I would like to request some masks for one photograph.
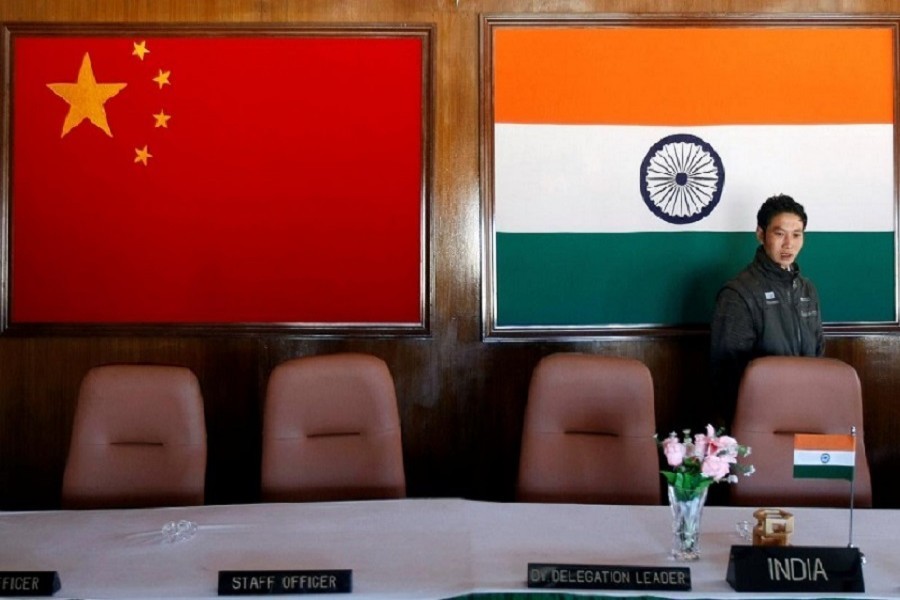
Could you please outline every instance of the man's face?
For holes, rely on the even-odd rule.
[[[804,226],[800,217],[792,213],[779,213],[773,217],[766,230],[757,227],[757,238],[762,245],[768,257],[784,269],[788,269],[795,261],[803,245],[804,237]]]

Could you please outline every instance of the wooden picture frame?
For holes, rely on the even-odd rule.
[[[0,196],[0,331],[13,334],[291,332],[315,335],[429,335],[433,298],[430,248],[433,144],[433,25],[168,25],[10,23],[2,26],[3,103]]]
[[[660,336],[707,331],[717,289],[753,259],[757,208],[771,195],[787,193],[806,206],[810,221],[799,265],[819,288],[826,331],[852,334],[898,330],[897,121],[899,16],[852,16],[484,15],[481,24],[483,253],[483,335],[485,339],[557,339],[633,335]]]

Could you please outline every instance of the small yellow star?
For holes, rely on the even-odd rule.
[[[148,159],[153,157],[153,155],[149,153],[147,144],[141,149],[135,148],[136,156],[134,160],[135,164],[139,162],[146,166],[148,165]]]
[[[166,129],[168,127],[167,123],[171,116],[164,113],[164,110],[160,109],[162,110],[157,114],[152,115],[155,119],[155,127],[157,128],[161,127]]]
[[[136,42],[133,43],[134,49],[132,54],[139,57],[140,60],[143,61],[145,55],[151,51],[146,47],[146,41],[141,41],[140,43]]]
[[[169,78],[171,74],[171,71],[165,71],[165,72],[160,69],[158,76],[152,79],[159,84],[159,88],[162,89],[164,85],[171,85]]]
[[[46,86],[69,104],[69,110],[64,120],[61,138],[83,121],[87,119],[112,138],[112,134],[107,119],[104,104],[126,87],[126,83],[97,83],[92,68],[90,57],[87,52],[83,58],[75,83],[50,83]]]

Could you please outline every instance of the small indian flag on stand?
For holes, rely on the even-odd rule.
[[[796,434],[794,445],[794,478],[817,478],[853,480],[855,463],[855,436],[851,434]]]

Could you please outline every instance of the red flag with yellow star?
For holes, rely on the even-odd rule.
[[[138,34],[50,36],[14,32],[12,46],[9,293],[10,323],[181,323],[422,324],[424,317],[424,206],[425,38],[420,35],[142,36]]]

